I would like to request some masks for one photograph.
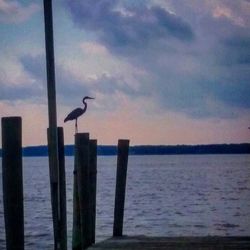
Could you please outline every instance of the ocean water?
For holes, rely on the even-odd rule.
[[[129,156],[126,196],[124,220],[124,234],[131,235],[174,236],[205,236],[209,235],[230,236],[250,236],[250,155],[166,155],[162,156]],[[53,249],[52,244],[53,240],[50,198],[48,162],[48,158],[44,157],[23,158],[24,198],[25,224],[25,242],[27,250],[40,249]],[[97,226],[96,231],[97,242],[112,235],[116,169],[116,156],[99,156],[98,160],[97,193]],[[71,246],[73,177],[73,157],[66,157],[67,205],[68,227],[68,242]],[[0,172],[0,250],[5,249],[5,240],[2,189],[2,166]]]

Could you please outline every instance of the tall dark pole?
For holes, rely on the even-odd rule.
[[[57,125],[56,102],[55,75],[54,58],[53,32],[53,28],[52,5],[52,0],[44,0],[44,9],[45,31],[46,55],[47,76],[48,106],[49,124],[48,135],[49,157],[50,178],[51,188],[51,198],[53,219],[54,233],[54,249],[59,249],[58,238],[58,224],[60,216],[59,205],[58,177],[58,148]]]

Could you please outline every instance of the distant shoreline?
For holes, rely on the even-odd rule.
[[[198,145],[146,145],[130,146],[129,155],[170,155],[193,154],[250,154],[250,143],[242,143],[240,144],[220,144]],[[23,156],[27,157],[38,156],[44,156],[44,157],[48,156],[48,148],[44,144],[40,146],[29,146],[23,148]],[[117,147],[113,145],[99,145],[98,148],[98,155],[117,155]],[[74,145],[65,145],[65,156],[74,156]],[[0,148],[0,156],[2,155],[2,151]]]

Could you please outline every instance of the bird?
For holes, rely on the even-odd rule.
[[[77,125],[77,121],[78,117],[79,117],[85,113],[87,109],[87,105],[86,100],[89,99],[95,99],[95,98],[87,96],[85,96],[82,101],[84,105],[84,108],[81,108],[79,107],[70,112],[64,120],[64,123],[71,120],[75,120],[75,132],[76,134],[78,130]]]

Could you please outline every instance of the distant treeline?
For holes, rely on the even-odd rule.
[[[200,145],[177,145],[173,146],[165,145],[148,145],[130,146],[130,155],[161,155],[196,154],[250,154],[250,143],[244,143],[240,144],[222,144]],[[32,146],[28,147],[23,147],[23,156],[48,156],[48,151],[47,146]],[[117,155],[117,147],[112,145],[99,145],[98,148],[98,155]],[[74,145],[65,145],[65,155],[70,156],[74,155]],[[0,150],[0,157],[2,154],[2,150]]]

